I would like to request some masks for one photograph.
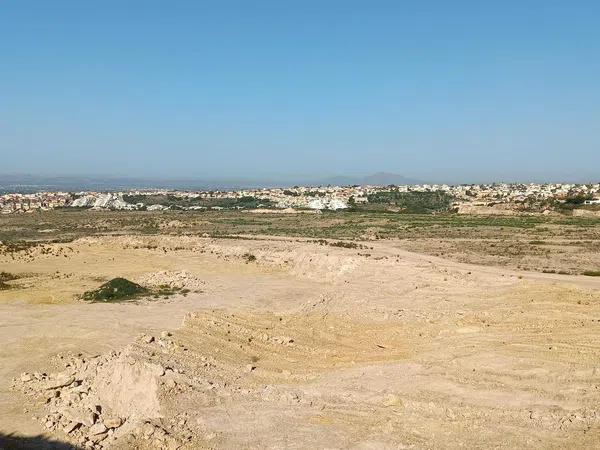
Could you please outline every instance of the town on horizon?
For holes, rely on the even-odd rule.
[[[335,210],[385,210],[393,212],[451,212],[473,214],[498,214],[567,212],[573,215],[595,215],[600,202],[600,184],[542,183],[494,183],[451,185],[446,184],[380,185],[342,185],[273,187],[221,190],[217,189],[195,190],[185,190],[158,188],[128,189],[113,192],[104,190],[17,192],[6,192],[0,196],[0,214],[28,213],[64,208],[75,208],[96,210],[161,211],[171,210],[190,211],[215,210],[249,210],[263,212],[289,212]]]

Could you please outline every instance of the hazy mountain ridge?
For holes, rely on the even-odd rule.
[[[402,175],[385,172],[377,172],[377,173],[363,177],[333,177],[332,180],[341,180],[346,181],[342,184],[351,185],[355,184],[360,185],[408,185],[421,184],[425,183],[424,181],[408,178]],[[339,184],[341,183],[329,183],[332,184]]]
[[[200,178],[170,178],[146,177],[55,176],[44,176],[12,174],[0,175],[0,191],[9,192],[64,191],[118,191],[123,190],[160,188],[180,190],[208,190],[212,189],[225,190],[248,188],[263,188],[286,187],[297,185],[313,186],[326,185],[377,185],[400,184],[418,184],[422,182],[399,175],[385,172],[380,172],[363,177],[337,176],[318,178],[300,177],[285,180],[229,178],[212,179]]]

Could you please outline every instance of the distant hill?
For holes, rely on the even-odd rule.
[[[232,190],[244,188],[253,188],[286,187],[295,185],[316,186],[337,185],[341,186],[358,185],[379,185],[384,186],[392,184],[399,185],[422,184],[421,181],[408,178],[401,175],[383,172],[379,172],[365,177],[335,176],[319,179],[311,178],[290,178],[277,180],[261,179],[226,178],[214,179],[191,178],[125,177],[80,176],[40,176],[25,174],[0,174],[0,192],[16,192],[67,191],[74,192],[87,190],[98,191],[117,191],[133,189],[143,189],[160,188],[184,190],[208,190],[212,189],[227,190]]]
[[[378,172],[374,174],[362,177],[358,177],[338,176],[330,177],[320,180],[318,184],[327,185],[375,185],[379,186],[396,185],[407,185],[424,184],[424,181],[409,178],[396,174],[384,172]]]
[[[404,185],[425,184],[424,181],[408,178],[401,175],[390,173],[383,172],[379,172],[372,175],[364,177],[363,184],[376,185],[388,185],[392,184],[397,185]]]

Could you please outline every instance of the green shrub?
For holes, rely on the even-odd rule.
[[[12,288],[10,287],[13,287],[5,282],[10,281],[15,280],[19,278],[18,276],[7,272],[0,272],[0,290],[6,290]]]
[[[264,199],[251,196],[245,196],[238,198],[197,198],[181,197],[171,194],[158,194],[154,195],[124,195],[123,198],[126,202],[135,204],[140,203],[147,205],[159,204],[174,209],[179,209],[193,207],[203,207],[205,208],[218,207],[226,209],[254,209],[260,207],[268,208],[274,207],[274,203],[268,199]]]
[[[424,192],[401,192],[394,190],[388,191],[380,191],[368,195],[368,201],[370,205],[377,205],[400,208],[404,213],[419,214],[449,211],[453,198],[452,196],[442,191]]]
[[[334,247],[338,247],[351,249],[355,249],[359,247],[358,244],[357,244],[353,242],[348,242],[339,241],[331,243],[329,245]]]
[[[583,275],[588,276],[600,277],[600,270],[588,270],[590,271],[585,271],[584,270]]]
[[[128,300],[145,295],[149,293],[147,289],[124,278],[115,278],[100,286],[98,289],[85,292],[82,297],[84,300],[94,302],[115,302]]]
[[[252,262],[256,261],[256,256],[250,253],[245,253],[245,254],[241,256],[248,262]]]
[[[15,280],[19,278],[18,276],[7,272],[0,272],[0,282],[3,282]]]

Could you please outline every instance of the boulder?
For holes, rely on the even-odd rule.
[[[103,419],[102,423],[103,423],[105,427],[112,429],[113,428],[117,428],[121,426],[123,422],[121,418],[114,416],[112,417],[107,417]]]
[[[64,416],[71,421],[90,427],[93,426],[96,421],[96,415],[94,412],[87,410],[82,410],[74,408],[66,408],[61,411]]]
[[[28,382],[32,381],[33,378],[31,374],[25,373],[23,374],[22,374],[20,378],[21,382]]]
[[[101,422],[99,422],[95,424],[89,429],[89,435],[99,435],[107,432],[108,430],[106,426]]]
[[[46,385],[46,389],[50,390],[51,389],[55,389],[67,386],[71,384],[75,381],[75,377],[66,373],[62,373],[57,375],[55,379],[48,381]]]

